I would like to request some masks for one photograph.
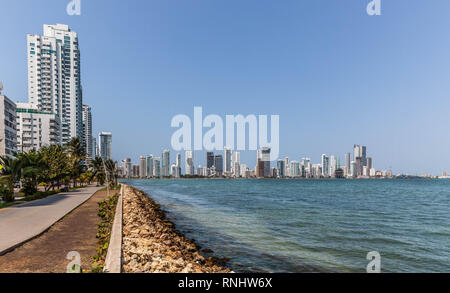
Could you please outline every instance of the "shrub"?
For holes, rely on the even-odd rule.
[[[110,239],[111,231],[114,219],[116,207],[118,200],[118,195],[116,195],[109,197],[105,200],[99,202],[99,209],[98,216],[102,219],[98,226],[98,231],[97,236],[98,242],[97,255],[93,256],[94,261],[91,272],[94,273],[102,273],[105,265],[105,261]]]
[[[55,190],[53,191],[43,192],[39,191],[34,193],[35,194],[25,196],[25,200],[28,201],[32,201],[42,199],[47,197],[53,195],[60,193],[60,191],[59,190]]]
[[[15,199],[15,197],[14,192],[7,188],[3,186],[0,186],[0,195],[3,201],[7,203],[13,202]]]
[[[21,190],[21,192],[23,192],[25,196],[32,195],[36,193],[38,191],[35,185],[31,182],[25,182]]]

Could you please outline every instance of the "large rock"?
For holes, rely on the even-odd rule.
[[[225,262],[219,259],[210,257],[206,259],[199,251],[200,247],[192,240],[186,238],[174,229],[175,225],[167,220],[164,213],[157,204],[144,193],[129,186],[124,186],[123,221],[123,270],[127,273],[227,273],[232,270],[223,267]],[[212,251],[204,248],[204,251],[209,253]]]

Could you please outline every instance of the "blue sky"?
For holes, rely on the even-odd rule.
[[[85,103],[93,107],[94,131],[113,131],[113,156],[117,161],[130,156],[135,162],[140,154],[160,155],[162,149],[170,147],[170,139],[174,129],[170,128],[170,121],[175,114],[193,115],[193,106],[202,106],[206,114],[280,114],[280,155],[300,160],[304,155],[319,163],[321,153],[334,154],[343,158],[355,143],[366,145],[377,169],[391,169],[395,172],[439,174],[450,169],[450,33],[450,2],[446,0],[420,1],[382,0],[382,16],[369,17],[364,10],[369,0],[226,0],[192,0],[130,1],[82,0],[82,16],[66,16],[67,0],[0,0],[0,79],[5,85],[5,94],[15,101],[27,101],[26,50],[26,33],[42,33],[42,24],[65,23],[79,33],[82,62],[82,79]],[[250,152],[242,155],[243,161],[254,167],[256,154]],[[198,153],[195,164],[204,164],[203,153]]]

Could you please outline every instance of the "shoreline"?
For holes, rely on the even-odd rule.
[[[122,185],[124,189],[123,206],[123,241],[122,248],[123,262],[122,267],[124,273],[230,273],[231,269],[226,267],[227,259],[221,259],[214,257],[206,257],[202,254],[202,248],[193,240],[186,238],[183,234],[176,230],[175,225],[166,218],[165,212],[161,210],[160,206],[144,192],[123,183]],[[205,252],[209,249],[203,249]]]
[[[416,177],[384,177],[376,178],[378,177],[362,178],[291,178],[287,177],[283,178],[240,178],[218,177],[182,177],[178,178],[174,177],[160,178],[139,178],[135,177],[127,178],[122,178],[122,177],[118,180],[147,180],[151,181],[166,180],[238,180],[236,181],[245,180],[253,180],[258,181],[262,180],[285,181],[367,181],[390,180],[445,180],[449,180],[450,178],[438,178]]]

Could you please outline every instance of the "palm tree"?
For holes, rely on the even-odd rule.
[[[38,191],[38,178],[42,171],[45,167],[42,154],[33,150],[27,153],[20,153],[15,155],[22,163],[22,174],[24,185],[22,191],[27,195],[31,195]]]
[[[6,194],[2,194],[3,200],[9,202],[14,201],[14,183],[20,181],[22,172],[22,161],[16,158],[7,156],[0,157],[0,162],[3,167],[1,171],[0,184],[6,185],[6,189],[2,191]]]
[[[82,173],[83,171],[83,166],[81,163],[83,159],[86,159],[85,149],[84,146],[80,140],[81,139],[74,137],[76,138],[73,138],[67,143],[66,148],[68,153],[71,169],[70,167],[71,178],[73,181],[73,186],[76,187],[76,181]]]
[[[107,170],[112,180],[113,178],[113,185],[116,186],[117,186],[118,176],[118,171],[116,165],[116,164],[113,160],[109,159],[110,160],[105,161],[105,165]]]
[[[101,185],[103,185],[106,176],[105,175],[105,168],[103,163],[103,159],[101,157],[97,157],[91,161],[91,165],[93,170],[93,178],[96,178],[97,183]]]
[[[94,176],[97,175],[98,172],[103,172],[104,170],[103,161],[101,157],[97,157],[91,161],[91,165],[93,169],[93,174]]]

